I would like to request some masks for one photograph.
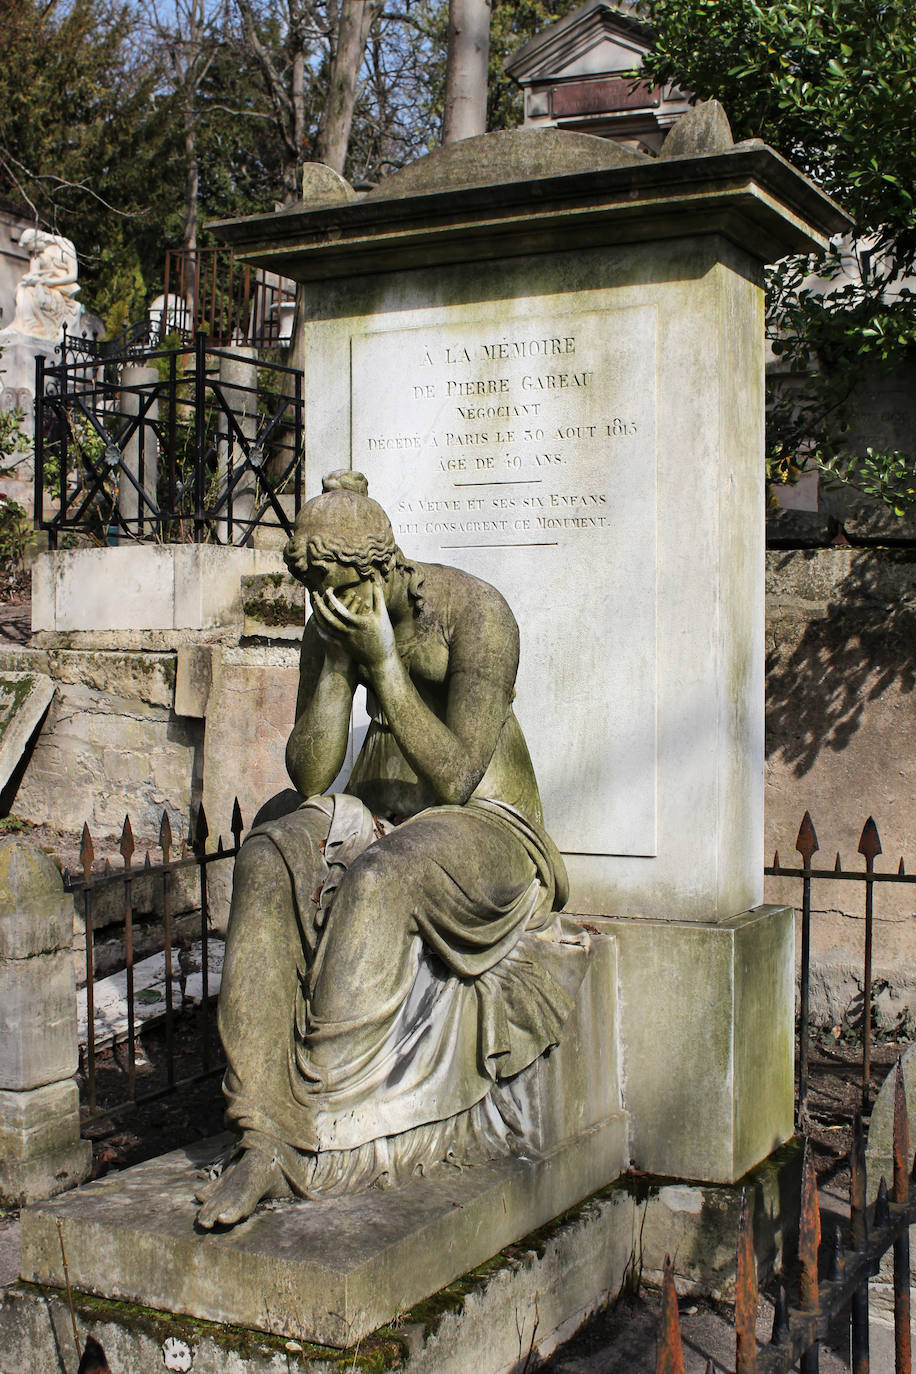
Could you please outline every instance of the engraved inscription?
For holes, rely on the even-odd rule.
[[[368,475],[371,492],[392,517],[396,537],[410,557],[457,564],[495,584],[506,596],[521,626],[523,647],[517,694],[551,829],[566,852],[648,855],[655,852],[655,472],[656,322],[651,306],[490,323],[460,322],[366,334],[352,338],[351,464]],[[553,723],[572,714],[580,724],[576,738],[557,752]]]

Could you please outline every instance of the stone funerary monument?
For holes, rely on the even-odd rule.
[[[459,567],[499,589],[522,632],[516,706],[542,794],[546,827],[562,852],[571,890],[565,912],[576,915],[593,940],[590,968],[558,1050],[534,1065],[539,1116],[532,1158],[505,1158],[444,1181],[440,1171],[394,1192],[273,1205],[227,1233],[195,1231],[191,1180],[203,1154],[172,1156],[26,1214],[22,1274],[53,1285],[62,1279],[55,1218],[62,1217],[72,1283],[97,1295],[345,1346],[610,1182],[628,1167],[696,1182],[734,1183],[792,1135],[794,925],[790,909],[760,906],[763,858],[763,265],[820,244],[847,222],[835,205],[761,143],[734,145],[718,106],[686,115],[654,159],[584,134],[522,130],[454,143],[394,175],[361,200],[315,170],[315,201],[295,210],[218,226],[240,257],[299,281],[305,367],[307,494],[334,468],[362,472],[411,558]],[[538,1342],[544,1346],[618,1280],[632,1237],[622,1194],[618,1242],[606,1273],[543,1284]],[[503,1370],[513,1365],[502,1325],[459,1361],[416,1368]],[[354,717],[348,752],[351,766],[367,725]]]

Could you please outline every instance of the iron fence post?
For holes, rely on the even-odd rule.
[[[810,813],[806,811],[801,823],[796,843],[796,849],[803,859],[803,885],[799,1027],[799,1076],[797,1122],[803,1127],[807,1113],[809,1041],[810,934],[811,908],[811,859],[819,847]]]
[[[40,529],[43,517],[44,455],[44,380],[45,358],[40,353],[35,359],[34,428],[33,440],[34,456],[33,495],[33,528]],[[54,546],[49,537],[49,545]]]
[[[871,1072],[871,1031],[872,985],[874,859],[882,850],[877,828],[873,819],[870,815],[863,828],[857,851],[864,856],[866,864],[865,931],[863,990],[863,1073],[862,1088],[863,1108],[867,1111]]]
[[[204,542],[206,533],[205,511],[206,469],[206,333],[199,329],[195,336],[195,472],[194,476],[195,494],[194,543]]]

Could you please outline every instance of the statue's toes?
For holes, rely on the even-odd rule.
[[[208,1177],[200,1181],[196,1186],[194,1190],[194,1195],[197,1201],[201,1203],[207,1202],[212,1195],[218,1185],[220,1180],[219,1175],[211,1177]]]
[[[219,1211],[219,1203],[214,1204],[213,1200],[211,1199],[199,1208],[196,1220],[196,1224],[199,1229],[210,1230],[216,1225]]]

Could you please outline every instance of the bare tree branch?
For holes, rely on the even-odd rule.
[[[127,211],[120,209],[107,201],[96,191],[84,182],[76,182],[51,174],[42,174],[33,171],[18,160],[5,148],[0,148],[0,156],[7,171],[37,216],[38,212],[31,200],[27,195],[13,169],[18,168],[31,182],[52,184],[58,188],[72,189],[84,192],[114,214],[126,219],[144,217],[148,212],[148,207],[138,211]]]

